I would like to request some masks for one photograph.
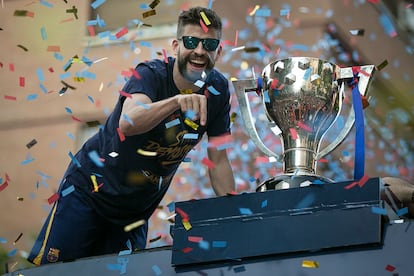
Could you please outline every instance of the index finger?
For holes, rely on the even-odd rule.
[[[199,103],[200,108],[199,112],[200,116],[200,123],[202,126],[206,125],[207,117],[207,99],[203,94],[200,98],[200,105]]]

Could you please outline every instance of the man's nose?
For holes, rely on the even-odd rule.
[[[194,50],[194,52],[198,53],[199,54],[204,54],[206,51],[203,46],[203,44],[201,40],[200,40],[197,46]]]

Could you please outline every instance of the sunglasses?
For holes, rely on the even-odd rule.
[[[183,36],[178,40],[183,40],[184,47],[187,49],[193,49],[197,48],[198,45],[200,41],[201,41],[203,48],[207,51],[215,51],[219,45],[219,41],[218,39],[210,38],[201,39],[197,37],[191,36]]]

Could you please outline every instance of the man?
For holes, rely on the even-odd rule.
[[[207,8],[196,7],[181,13],[178,20],[177,37],[172,43],[172,48],[177,59],[170,57],[166,60],[154,60],[139,64],[136,68],[134,74],[126,84],[114,109],[102,129],[85,143],[69,165],[59,189],[60,198],[55,204],[49,215],[29,256],[28,260],[38,265],[58,261],[65,261],[90,256],[117,253],[122,250],[128,249],[127,244],[131,244],[132,250],[145,249],[146,243],[148,220],[164,196],[178,167],[187,154],[201,139],[206,132],[210,139],[230,134],[229,103],[230,95],[226,78],[216,70],[214,66],[222,51],[220,44],[222,29],[221,20],[215,12]],[[208,147],[208,157],[214,165],[209,168],[210,181],[217,196],[222,196],[235,190],[235,186],[232,170],[225,150]],[[125,226],[131,226],[138,221],[144,221],[143,225],[125,231]],[[74,186],[74,191],[64,197],[62,192]]]

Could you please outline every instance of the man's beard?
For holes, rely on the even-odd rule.
[[[183,77],[189,81],[194,83],[199,80],[200,80],[204,81],[207,77],[209,73],[213,70],[214,66],[214,63],[209,55],[205,55],[207,58],[207,64],[206,68],[202,71],[198,70],[193,71],[187,69],[187,64],[191,63],[190,62],[191,56],[194,55],[194,54],[183,57],[180,55],[180,51],[178,51],[177,59],[178,67],[179,71]]]

